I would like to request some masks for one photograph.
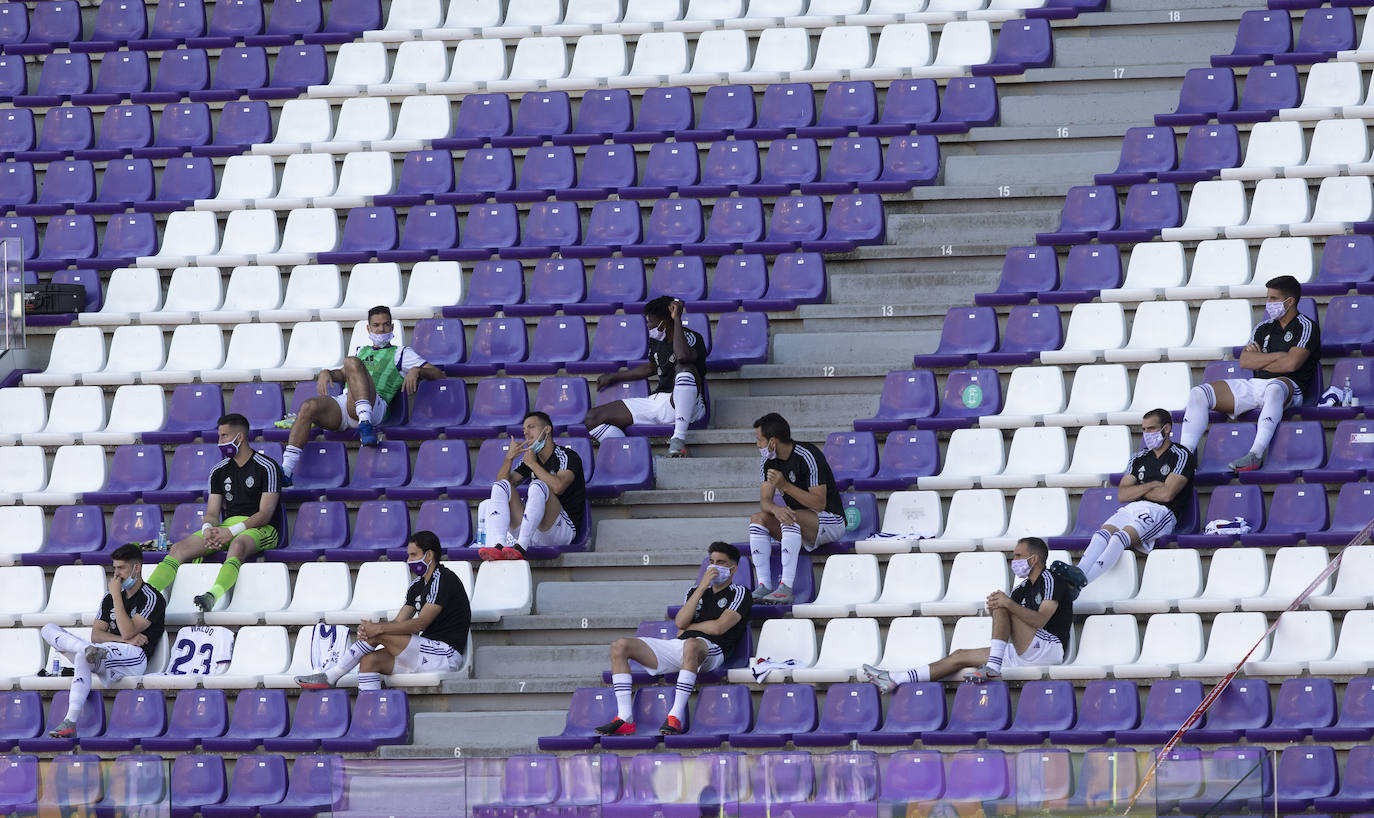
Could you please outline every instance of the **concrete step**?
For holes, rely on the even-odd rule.
[[[609,663],[607,645],[508,646],[477,646],[475,672],[478,679],[493,679],[516,680],[533,677],[551,677],[578,681],[599,679],[600,673]],[[657,615],[662,616],[664,604],[660,601]]]
[[[565,710],[514,710],[501,712],[416,713],[413,720],[412,744],[405,749],[412,753],[422,748],[429,751],[427,755],[478,757],[485,755],[502,756],[531,751],[540,736],[556,734],[561,731],[567,714]]]
[[[1028,93],[1016,95],[1013,90],[1003,94],[1000,101],[1001,111],[1001,125],[1006,126],[1060,126],[1080,128],[1085,125],[1101,123],[1129,123],[1133,125],[1150,124],[1153,113],[1173,110],[1178,98],[1178,88],[1174,87],[1151,91],[1079,94],[1049,94],[1030,91],[1035,86],[1023,86]]]
[[[771,362],[779,364],[798,364],[835,365],[852,363],[901,365],[909,362],[912,354],[930,345],[931,333],[938,342],[938,330],[910,332],[892,331],[790,333],[774,335]]]
[[[661,489],[688,489],[759,486],[759,457],[726,457],[658,458],[655,464],[655,487]]]
[[[964,245],[1004,247],[1032,241],[1035,233],[1053,229],[1059,219],[1057,209],[1036,211],[1014,211],[984,212],[976,215],[940,213],[936,214],[910,213],[889,215],[887,221],[888,248],[864,248],[879,251],[889,249],[888,255],[897,255],[889,248],[900,248],[903,254],[914,248],[928,248],[933,255],[944,254],[943,247]]]
[[[1235,40],[1235,27],[1233,22],[1227,32],[1225,24],[1192,27],[1186,32],[1147,34],[1134,32],[1126,36],[1109,36],[1117,32],[1113,29],[1077,29],[1081,36],[1055,36],[1055,67],[1060,69],[1077,67],[1150,66],[1160,64],[1162,57],[1171,63],[1187,63],[1206,66],[1211,55],[1229,52]],[[1107,32],[1100,36],[1097,31]]]
[[[752,429],[753,422],[767,412],[780,412],[794,428],[805,426],[836,429],[849,426],[853,418],[871,416],[876,412],[878,393],[870,395],[835,396],[831,395],[797,395],[793,396],[728,398],[714,401],[712,411],[713,426],[720,428]],[[905,363],[910,364],[909,354]],[[880,333],[865,333],[875,335]]]
[[[983,185],[1006,185],[1017,186],[1053,183],[1068,185],[1083,184],[1093,173],[1106,172],[1115,168],[1119,153],[1112,151],[1075,152],[1071,161],[1063,161],[1065,157],[1053,154],[1041,155],[966,155],[945,157],[943,164],[944,186]]]
[[[689,585],[689,580],[640,581],[629,583],[595,581],[561,582],[541,582],[536,587],[535,611],[542,615],[555,615],[562,614],[583,616],[589,613],[612,609],[618,614],[639,616],[643,619],[656,619],[661,617],[668,600],[680,601]]]
[[[747,520],[737,516],[719,517],[704,516],[691,519],[691,530],[695,543],[686,543],[664,535],[665,522],[660,519],[609,519],[598,522],[596,528],[596,549],[597,553],[616,552],[625,553],[654,552],[652,559],[658,559],[659,552],[698,553],[704,558],[705,546],[714,541],[743,542],[746,535]]]

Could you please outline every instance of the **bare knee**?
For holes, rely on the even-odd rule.
[[[623,659],[627,658],[630,650],[630,640],[625,638],[621,638],[612,642],[610,646],[610,652],[613,659]]]
[[[771,515],[762,512],[757,512],[750,516],[750,523],[754,525],[762,525],[766,526],[771,518]]]
[[[360,663],[360,670],[363,672],[380,672],[382,668],[382,657],[378,654],[381,652],[375,652],[367,654],[363,657]]]
[[[349,356],[344,359],[343,368],[346,375],[356,375],[367,371],[360,359],[355,356]]]
[[[693,639],[686,642],[683,648],[683,662],[684,666],[698,667],[705,657],[705,651],[701,644],[698,640]]]
[[[243,535],[233,541],[230,546],[229,551],[229,557],[243,560],[251,556],[256,548],[256,541],[246,535]]]

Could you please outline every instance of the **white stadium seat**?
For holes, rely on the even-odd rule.
[[[42,639],[38,628],[27,628],[7,627],[0,629],[0,688],[9,689],[18,684],[20,679],[35,676],[43,667],[47,646]]]
[[[41,638],[41,628],[20,630],[33,634],[38,642],[38,669],[46,668],[49,675],[38,676],[36,669],[33,674],[20,677],[12,680],[20,689],[29,690],[68,690],[71,682],[70,677],[60,675],[56,676],[51,675],[51,669],[55,663],[60,671],[74,668],[73,662],[67,656],[56,651]],[[77,638],[90,640],[91,627],[67,627],[68,631]],[[27,666],[32,661],[31,646],[27,644],[20,644],[20,649],[24,654],[21,661]]]
[[[904,554],[916,548],[921,538],[939,536],[943,528],[940,495],[934,491],[895,491],[889,497],[884,511],[881,535],[855,543],[857,553],[879,553]]]
[[[1149,301],[1161,296],[1167,288],[1182,285],[1186,277],[1185,253],[1181,242],[1142,242],[1132,248],[1121,288],[1102,290],[1101,299],[1108,302],[1128,302]]]
[[[540,33],[549,36],[559,36],[575,38],[587,35],[592,35],[595,30],[618,30],[625,10],[623,0],[567,0],[561,22],[556,25],[541,27]]]
[[[1139,425],[1145,412],[1157,407],[1172,411],[1180,411],[1184,408],[1192,383],[1188,365],[1179,361],[1142,364],[1136,375],[1131,404],[1124,412],[1108,412],[1106,422],[1112,424]]]
[[[448,136],[452,131],[452,108],[448,99],[442,95],[425,93],[414,96],[408,96],[402,101],[396,120],[396,125],[391,138],[372,142],[369,147],[372,152],[385,151],[403,153],[424,148],[429,141]],[[387,170],[388,192],[390,192],[393,170]],[[369,168],[378,160],[367,159]],[[324,203],[328,206],[339,207],[343,205]],[[340,188],[345,187],[341,178]],[[435,83],[426,83],[427,87]]]
[[[370,263],[356,264],[351,270],[346,292],[342,302],[337,308],[321,308],[319,318],[326,321],[348,321],[365,320],[369,309],[378,305],[391,307],[399,305],[402,299],[401,272],[397,263]]]
[[[1138,573],[1137,556],[1134,551],[1126,550],[1109,569],[1084,588],[1074,603],[1074,613],[1089,615],[1104,613],[1114,608],[1116,601],[1131,598],[1137,593]]]
[[[889,670],[903,670],[936,661],[946,656],[943,622],[938,618],[906,616],[892,620],[889,627],[882,657],[874,666]],[[924,695],[923,691],[918,691],[916,695]]]
[[[471,602],[472,622],[498,622],[503,616],[529,614],[533,604],[533,585],[529,562],[524,561],[483,562],[476,575]]]
[[[42,373],[29,373],[22,376],[22,385],[44,387],[70,385],[75,384],[81,375],[102,369],[105,361],[106,348],[103,331],[98,327],[63,327],[58,329],[54,336],[47,366]]]
[[[1274,631],[1268,656],[1263,659],[1253,659],[1244,665],[1243,672],[1251,676],[1277,676],[1287,678],[1301,675],[1310,662],[1329,660],[1333,655],[1336,642],[1332,617],[1330,611],[1291,611],[1279,614],[1278,625]]]
[[[485,89],[489,82],[506,79],[509,71],[510,61],[504,41],[496,38],[461,40],[455,48],[451,71],[447,79],[441,82],[427,84],[424,91],[428,94],[461,94]]]
[[[290,602],[290,582],[286,566],[282,563],[253,562],[244,564],[241,568],[230,603],[223,609],[205,614],[205,623],[211,625],[237,626],[254,625],[261,623],[267,613],[284,610]]]
[[[885,26],[891,24],[905,22],[920,23],[924,18],[925,0],[870,0],[867,9],[860,13],[845,15],[844,22],[848,25]],[[929,56],[925,58],[928,63]]]
[[[866,4],[863,0],[809,0],[804,14],[788,18],[785,22],[788,27],[811,28],[823,26],[833,27],[842,22],[847,15],[854,15],[862,12]]]
[[[1311,121],[1335,118],[1345,109],[1349,110],[1348,118],[1358,118],[1362,115],[1359,111],[1364,94],[1360,66],[1354,63],[1338,62],[1323,62],[1311,66],[1307,74],[1302,99],[1298,107],[1281,109],[1279,115],[1280,120]]]
[[[1245,224],[1248,212],[1248,199],[1242,181],[1221,179],[1198,182],[1193,188],[1189,201],[1187,215],[1182,226],[1162,229],[1160,236],[1165,241],[1193,241],[1218,238],[1227,228]]]
[[[1314,659],[1308,662],[1308,670],[1312,675],[1335,676],[1345,675],[1354,676],[1364,675],[1374,664],[1374,645],[1368,637],[1374,624],[1374,610],[1351,610],[1344,615],[1339,640],[1335,650],[1329,659]]]
[[[1073,381],[1068,402],[1062,412],[1047,414],[1042,419],[1043,424],[1057,426],[1082,426],[1104,422],[1111,413],[1124,411],[1130,403],[1130,381],[1126,367],[1120,364],[1081,365],[1073,371]]]
[[[387,140],[392,136],[393,121],[390,102],[382,97],[354,97],[344,101],[340,108],[334,135],[327,142],[315,142],[309,147],[313,152],[346,153],[365,150],[371,143]]]
[[[507,38],[531,36],[545,27],[553,26],[563,22],[563,3],[559,0],[525,0],[524,2],[513,4],[506,4],[505,18],[500,26],[486,29],[481,36]]]
[[[1366,126],[1362,120],[1354,119],[1331,120],[1318,121],[1314,130],[1310,148],[1305,162],[1288,165],[1284,170],[1285,177],[1317,178],[1332,177],[1345,174],[1354,166],[1366,163],[1370,156],[1370,148]]]
[[[1048,475],[1061,473],[1068,464],[1068,450],[1067,437],[1063,427],[1022,427],[1015,431],[1003,470],[997,474],[986,474],[980,479],[983,486],[993,488],[1029,488],[1043,483]]]
[[[979,485],[983,475],[1000,473],[1005,463],[1005,454],[1002,433],[999,429],[956,429],[951,435],[945,450],[941,472],[937,475],[918,477],[917,486],[923,490],[948,490],[972,488]],[[952,512],[949,521],[954,524]]]
[[[1285,611],[1291,603],[1329,565],[1325,546],[1291,546],[1278,549],[1275,554],[1266,589],[1262,594],[1241,598],[1241,609],[1248,611]],[[1328,593],[1331,587],[1331,578],[1327,577],[1313,592],[1313,596],[1322,596]]]
[[[169,593],[163,593],[167,601],[165,618],[168,626],[183,626],[199,624],[202,613],[193,601],[195,597],[205,592],[213,585],[222,566],[214,563],[187,563],[179,567]],[[217,601],[212,611],[224,611],[228,606],[233,595],[232,591]]]
[[[938,600],[944,593],[944,579],[940,555],[934,554],[900,553],[892,556],[888,562],[881,594],[875,601],[855,605],[855,614],[862,617],[908,617],[913,615],[922,603]]]
[[[391,194],[394,189],[394,165],[392,155],[381,150],[347,152],[342,162],[337,185],[331,194],[313,198],[310,203],[313,207],[336,208],[364,207],[372,196]]]
[[[19,502],[23,494],[41,490],[47,483],[47,472],[43,449],[37,446],[0,446],[0,505],[12,505]]]
[[[1106,679],[1116,667],[1134,662],[1139,654],[1140,637],[1134,616],[1121,614],[1089,615],[1082,623],[1076,656],[1072,662],[1047,668],[1050,679]]]
[[[1362,63],[1374,61],[1374,19],[1366,15],[1361,38],[1357,48],[1352,50],[1342,50],[1337,52],[1337,59],[1344,61],[1358,62]]]
[[[507,79],[488,81],[486,89],[493,92],[517,93],[531,91],[545,86],[548,81],[565,77],[568,70],[567,44],[563,37],[522,37],[516,44]]]
[[[749,70],[733,71],[729,74],[729,82],[737,84],[758,84],[763,85],[785,81],[793,71],[801,71],[810,67],[812,56],[812,46],[810,37],[805,29],[774,27],[763,30],[755,45],[754,56]]]
[[[178,211],[169,214],[163,231],[158,253],[153,256],[136,258],[136,266],[168,269],[194,264],[197,258],[213,254],[219,246],[219,227],[214,213],[197,211]]]
[[[993,52],[993,42],[991,28],[987,21],[962,20],[948,23],[942,27],[936,55],[930,66],[914,69],[913,76],[956,77],[966,75],[972,66],[989,62]]]
[[[819,587],[813,602],[793,605],[793,616],[812,618],[841,618],[854,613],[856,604],[874,602],[879,596],[881,585],[877,556],[869,554],[833,555],[826,559]]]
[[[79,313],[77,324],[84,326],[122,326],[128,324],[140,313],[157,310],[162,298],[160,276],[154,269],[123,267],[113,270],[110,274],[101,311]]]
[[[62,446],[75,443],[83,433],[103,429],[106,423],[106,409],[102,390],[95,386],[63,386],[54,391],[46,422],[41,431],[24,433],[20,437],[20,442],[27,446]]]
[[[683,14],[683,0],[626,0],[624,11],[619,23],[605,26],[625,34],[644,34],[673,22],[680,20]]]
[[[437,28],[444,20],[444,4],[439,0],[394,0],[390,5],[385,25],[382,29],[365,32],[365,39],[386,42],[403,42],[419,36],[420,31]]]
[[[1140,654],[1134,663],[1116,666],[1112,674],[1118,678],[1144,678],[1148,679],[1167,678],[1183,663],[1200,661],[1205,649],[1201,617],[1194,613],[1156,613],[1148,619],[1142,639]]]
[[[349,606],[352,590],[347,563],[312,562],[303,564],[297,569],[290,603],[280,611],[264,611],[263,619],[267,624],[288,625],[312,625],[322,620],[323,611],[344,610]]]
[[[800,683],[828,683],[846,682],[854,678],[856,671],[863,665],[879,661],[882,653],[882,643],[876,618],[859,618],[855,619],[832,619],[826,626],[818,656],[815,662],[811,667],[792,670],[792,681]]]
[[[1293,236],[1322,236],[1343,234],[1352,228],[1355,223],[1368,221],[1374,211],[1374,188],[1369,177],[1365,176],[1349,177],[1329,177],[1321,181],[1310,220],[1302,224],[1289,224],[1288,231]]]
[[[1256,184],[1246,224],[1229,227],[1225,230],[1226,237],[1235,239],[1258,238],[1282,235],[1288,225],[1307,222],[1312,212],[1306,180],[1299,178],[1260,179]]]
[[[123,326],[116,328],[111,338],[108,357],[103,368],[82,375],[82,384],[117,385],[134,383],[141,372],[162,369],[165,359],[163,332],[160,326]],[[52,412],[50,408],[49,416],[51,423]]]
[[[47,624],[54,624],[64,627],[89,624],[94,621],[100,599],[107,593],[107,582],[103,568],[97,565],[64,565],[56,568],[49,587],[47,603],[43,610],[23,614],[21,618],[24,627],[40,627]]]
[[[370,343],[368,327],[366,320],[359,320],[354,325],[353,330],[345,347],[345,354],[352,355],[360,348]],[[398,347],[406,344],[406,330],[404,324],[399,321],[393,321],[393,343]]]
[[[292,645],[290,664],[283,673],[275,674],[268,673],[263,675],[263,687],[271,689],[278,688],[297,689],[296,676],[310,673],[317,669],[312,666],[311,655],[312,628],[302,628],[297,632]],[[358,670],[355,668],[339,680],[337,687],[356,687]],[[338,691],[339,695],[348,696],[346,692]]]
[[[81,437],[82,443],[108,446],[137,443],[143,433],[161,429],[165,422],[166,409],[164,392],[161,386],[150,384],[120,386],[116,391],[111,406],[108,421],[102,430],[85,432]]]
[[[1044,481],[1047,486],[1087,488],[1099,486],[1106,482],[1109,475],[1119,473],[1125,470],[1134,451],[1129,428],[1121,425],[1087,426],[1079,429],[1075,443],[1073,459],[1063,473],[1046,475]]]
[[[401,43],[397,50],[392,70],[385,82],[367,86],[367,94],[377,96],[401,96],[418,94],[427,83],[444,81],[449,71],[447,50],[441,41],[410,40]]]
[[[46,583],[42,566],[10,566],[0,568],[0,587],[6,588],[6,593],[0,597],[0,628],[12,628],[19,624],[23,614],[41,612],[46,605]]]
[[[1266,632],[1268,624],[1265,614],[1258,612],[1228,612],[1218,613],[1213,620],[1209,635],[1207,651],[1200,663],[1180,663],[1178,672],[1181,677],[1208,677],[1221,676],[1230,673],[1251,648]],[[1260,661],[1265,659],[1270,651],[1267,639],[1251,657],[1251,661]]]
[[[1191,329],[1187,303],[1180,301],[1149,301],[1138,304],[1134,314],[1131,335],[1126,345],[1119,349],[1106,350],[1103,356],[1106,361],[1143,363],[1161,360],[1168,349],[1186,346],[1191,336]]]
[[[991,616],[965,616],[956,620],[950,639],[949,653],[964,649],[987,647],[991,637]]]
[[[588,34],[578,38],[566,78],[550,80],[546,86],[552,89],[575,90],[592,89],[606,85],[610,78],[625,76],[629,63],[628,48],[623,34]]]
[[[1308,604],[1312,609],[1329,610],[1356,610],[1366,607],[1374,597],[1374,546],[1362,545],[1349,547],[1342,551],[1341,564],[1337,571],[1334,587],[1329,594],[1315,595],[1308,600]]]
[[[283,103],[272,142],[254,145],[251,152],[255,154],[278,155],[289,155],[304,152],[313,143],[325,143],[333,133],[333,116],[329,102],[324,99],[291,99]]]
[[[742,30],[713,29],[702,33],[696,43],[690,70],[685,73],[668,75],[667,82],[673,85],[699,85],[722,84],[727,82],[730,73],[747,70],[750,56],[748,35]]]
[[[664,24],[667,31],[700,32],[714,29],[722,21],[734,20],[743,16],[745,5],[744,0],[688,0],[686,9],[681,20]]]
[[[923,23],[909,23],[897,22],[883,26],[876,44],[871,65],[851,72],[850,77],[854,80],[875,80],[894,79],[913,76],[914,72],[930,64],[932,56],[929,27]],[[846,22],[853,24],[847,17]]]
[[[730,28],[749,29],[758,29],[784,25],[786,18],[800,15],[804,10],[806,0],[749,0],[745,13],[733,20],[729,19],[725,20],[725,25]]]
[[[1003,533],[982,538],[980,547],[986,551],[1013,551],[1018,540],[1025,536],[1051,537],[1065,535],[1072,525],[1068,492],[1062,488],[1020,488],[1013,502],[1010,517]]]
[[[191,383],[199,377],[201,372],[218,369],[222,366],[224,358],[224,333],[220,327],[212,324],[185,324],[177,327],[173,332],[163,369],[140,372],[140,380],[146,384],[168,384]]]
[[[47,400],[45,391],[38,387],[25,387],[15,386],[0,390],[0,445],[7,446],[16,445],[23,434],[40,432],[47,423]]]
[[[1194,322],[1194,331],[1192,339],[1187,346],[1172,348],[1168,351],[1169,359],[1176,361],[1207,361],[1218,360],[1233,347],[1243,347],[1250,339],[1253,326],[1251,302],[1243,299],[1218,299],[1202,302]]]
[[[201,312],[216,310],[222,305],[222,278],[219,270],[213,267],[197,266],[176,267],[173,271],[164,302],[160,310],[139,314],[140,323],[162,325],[189,324],[196,320]]]
[[[1177,606],[1181,612],[1220,612],[1231,611],[1239,607],[1242,599],[1260,596],[1268,584],[1264,553],[1258,549],[1243,549],[1220,549],[1214,553],[1209,566],[1206,586],[1196,597],[1178,600]]]
[[[1254,123],[1247,140],[1245,157],[1240,167],[1221,169],[1220,174],[1223,179],[1255,180],[1275,177],[1286,168],[1303,165],[1306,155],[1306,146],[1301,125],[1291,120]],[[1267,71],[1278,73],[1276,68],[1260,66],[1253,71]]]
[[[946,517],[947,524],[941,536],[921,540],[920,547],[921,551],[940,552],[958,552],[972,549],[987,539],[1002,537],[1007,529],[1007,522],[1004,493],[997,489],[966,489],[957,491],[953,494]]]
[[[277,249],[279,241],[277,214],[269,210],[236,210],[229,213],[224,225],[224,230],[219,250],[212,254],[196,256],[195,265],[207,267],[224,266],[228,267],[257,263],[253,260],[261,255],[271,253]]]
[[[306,93],[311,97],[329,97],[352,98],[367,91],[369,86],[384,84],[388,75],[387,50],[383,44],[375,42],[349,42],[339,46],[328,84],[310,86]]]
[[[1062,412],[1065,404],[1065,391],[1062,368],[1056,366],[1019,366],[1013,370],[1006,389],[1003,407],[1000,413],[982,417],[979,422],[982,427],[1000,429],[1031,426],[1041,421],[1045,416]]]
[[[23,555],[35,552],[41,549],[46,539],[45,515],[43,509],[37,507],[17,506],[1,506],[0,511],[0,527],[7,532],[7,537],[0,541],[0,566],[15,565],[22,561]]]
[[[226,159],[220,183],[213,198],[197,200],[194,205],[195,210],[218,211],[228,211],[253,206],[258,202],[269,200],[276,194],[277,180],[274,164],[270,155],[246,155],[230,156]]]
[[[1249,244],[1242,239],[1210,239],[1199,243],[1195,249],[1189,279],[1185,285],[1167,288],[1164,292],[1165,297],[1172,300],[1196,300],[1214,298],[1230,293],[1232,287],[1242,286],[1252,277]],[[1266,243],[1277,239],[1265,239]],[[1253,220],[1255,211],[1251,210]]]
[[[944,595],[940,600],[920,603],[921,616],[973,616],[984,611],[987,596],[997,590],[1009,592],[1009,576],[1007,556],[1002,553],[984,553],[965,552],[956,554],[952,564]]]
[[[1113,602],[1113,610],[1122,613],[1144,614],[1167,613],[1182,600],[1194,598],[1200,594],[1203,588],[1201,561],[1198,551],[1191,549],[1155,549],[1146,558],[1138,590],[1132,598],[1122,598]]]
[[[263,369],[259,375],[265,380],[288,381],[299,381],[317,377],[320,370],[339,368],[343,362],[343,334],[339,323],[331,321],[299,322],[292,327],[290,340],[286,355],[281,367]]]
[[[755,657],[796,660],[795,669],[811,667],[815,662],[817,654],[815,627],[813,621],[808,619],[769,619],[764,622],[755,645]],[[755,682],[749,667],[731,669],[727,671],[727,681],[737,684]],[[766,682],[786,682],[792,671],[777,669],[769,672],[761,681]]]
[[[1119,303],[1081,303],[1073,307],[1061,349],[1043,351],[1040,357],[1043,364],[1055,364],[1064,363],[1081,364],[1094,363],[1104,350],[1120,348],[1126,340],[1125,317],[1122,307]]]
[[[22,499],[25,505],[73,505],[79,502],[83,493],[101,490],[106,480],[106,463],[103,447],[96,445],[67,445],[57,450],[46,487],[40,491],[23,492]]]
[[[275,195],[256,200],[253,207],[276,210],[287,210],[309,206],[313,198],[331,195],[336,186],[334,157],[327,153],[301,153],[288,156],[282,171],[281,183]]]
[[[1234,299],[1259,299],[1265,297],[1267,291],[1266,282],[1279,275],[1292,275],[1301,285],[1311,281],[1315,274],[1313,245],[1311,237],[1276,237],[1266,239],[1261,243],[1252,275],[1247,282],[1229,286],[1225,292],[1228,297]],[[1328,242],[1338,240],[1338,237],[1332,237]]]
[[[296,265],[309,263],[313,254],[335,250],[338,243],[339,229],[337,212],[331,208],[303,208],[292,210],[288,213],[279,248],[276,252],[260,253],[256,258],[256,263],[266,265]]]
[[[612,88],[628,88],[654,86],[666,81],[668,76],[688,73],[690,63],[688,44],[685,34],[680,31],[664,31],[641,34],[637,40],[631,65],[626,76],[609,78],[608,86]]]
[[[258,314],[258,320],[263,321],[291,323],[310,320],[317,317],[320,309],[336,307],[342,299],[343,287],[339,266],[332,264],[301,264],[292,269],[280,307],[263,311]]]
[[[403,562],[365,563],[359,567],[351,600],[345,608],[323,613],[323,620],[328,623],[354,626],[363,620],[376,621],[394,616],[404,598],[411,578]],[[284,623],[281,619],[268,617],[268,624]],[[297,596],[301,592],[298,581]],[[295,607],[295,599],[288,610]]]
[[[281,272],[277,266],[243,265],[232,268],[225,290],[224,299],[219,309],[200,313],[197,319],[203,323],[234,324],[248,322],[257,313],[279,307],[282,299]],[[174,333],[172,346],[176,346]],[[169,362],[172,353],[169,348]]]
[[[462,267],[457,261],[427,261],[414,264],[409,274],[404,301],[392,308],[393,317],[397,320],[416,320],[441,316],[441,307],[459,304],[462,299]]]
[[[255,380],[262,370],[280,366],[283,355],[283,345],[281,327],[275,323],[251,323],[237,325],[232,332],[222,366],[214,370],[201,370],[199,377],[204,382],[239,382]]]
[[[202,683],[204,687],[212,689],[251,689],[257,687],[266,675],[285,673],[290,663],[290,641],[285,627],[248,624],[236,630],[232,657],[225,672],[204,677]],[[218,613],[207,614],[207,622]],[[245,565],[244,569],[255,566],[251,563]],[[284,569],[285,565],[275,564]],[[307,628],[303,633],[310,634]]]

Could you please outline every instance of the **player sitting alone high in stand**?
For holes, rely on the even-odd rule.
[[[964,668],[979,668],[970,678],[976,682],[998,679],[1006,667],[1059,665],[1063,662],[1073,617],[1073,590],[1047,568],[1048,547],[1041,538],[1027,537],[1018,541],[1012,554],[1012,572],[1021,581],[1009,595],[999,590],[989,595],[986,604],[993,621],[990,647],[958,650],[934,663],[906,670],[884,670],[865,664],[861,670],[861,678],[877,685],[882,693],[891,692],[897,685],[908,682],[941,680]]]
[[[629,662],[632,658],[656,677],[678,672],[674,703],[659,732],[666,735],[682,734],[688,702],[694,690],[698,674],[717,670],[742,638],[749,618],[752,600],[747,587],[730,583],[741,558],[738,549],[725,542],[713,542],[708,548],[708,565],[696,586],[687,593],[684,604],[674,618],[678,633],[675,639],[628,637],[613,641],[610,649],[613,689],[617,706],[617,718],[595,730],[602,735],[629,735],[636,731],[632,706],[632,675]]]
[[[599,442],[615,437],[623,437],[625,428],[633,424],[674,424],[669,446],[669,457],[687,456],[687,433],[689,425],[707,412],[704,400],[706,347],[702,336],[682,324],[683,302],[663,295],[650,301],[644,307],[648,336],[649,360],[640,366],[600,375],[596,384],[599,391],[621,382],[647,379],[657,374],[658,382],[653,395],[643,398],[629,398],[594,407],[586,414],[585,424],[593,438]]]
[[[98,676],[107,687],[124,677],[142,675],[164,632],[165,601],[159,592],[142,581],[142,549],[136,544],[125,544],[112,551],[113,570],[108,583],[108,592],[102,601],[88,642],[53,624],[44,625],[40,633],[45,641],[75,665],[65,718],[48,734],[55,738],[73,738],[90,690],[92,676]]]
[[[479,504],[478,511],[488,546],[479,548],[479,556],[483,561],[525,559],[527,547],[569,545],[576,541],[585,525],[586,504],[583,465],[578,454],[570,448],[556,444],[552,439],[553,425],[547,413],[535,411],[526,414],[522,424],[524,440],[512,437],[488,499]],[[523,503],[515,489],[528,479],[528,498]],[[517,535],[511,536],[511,520],[520,519]]]
[[[1251,341],[1245,346],[1238,360],[1239,366],[1253,371],[1252,377],[1228,379],[1194,386],[1188,394],[1180,442],[1191,452],[1196,452],[1208,425],[1212,408],[1232,418],[1259,408],[1255,437],[1250,451],[1228,464],[1234,472],[1255,470],[1262,467],[1267,450],[1285,409],[1302,405],[1305,396],[1316,398],[1321,340],[1318,322],[1298,311],[1302,285],[1292,276],[1284,275],[1268,280],[1265,320],[1254,328]]]
[[[444,378],[443,371],[428,363],[412,348],[392,345],[394,325],[389,307],[377,306],[368,311],[369,345],[359,347],[354,354],[346,357],[340,369],[323,369],[316,378],[318,395],[302,403],[295,417],[279,422],[278,426],[289,424],[290,431],[283,455],[284,487],[289,487],[302,450],[314,425],[331,432],[357,428],[361,445],[377,445],[379,441],[373,421],[380,423],[398,392],[414,395],[421,379],[431,380]],[[331,383],[345,383],[344,391],[338,396],[329,396]]]
[[[246,418],[239,414],[228,414],[218,421],[219,449],[224,458],[211,471],[202,528],[174,544],[148,579],[148,584],[162,593],[171,585],[180,566],[187,561],[200,559],[212,552],[226,551],[227,557],[213,584],[206,592],[194,597],[195,605],[207,612],[236,583],[242,563],[260,552],[278,546],[278,532],[272,522],[277,509],[282,481],[281,467],[267,455],[252,448],[248,442],[250,427]]]

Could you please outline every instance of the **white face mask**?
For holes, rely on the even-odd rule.
[[[765,460],[774,459],[776,456],[776,452],[772,447],[765,446],[758,449],[761,459]]]
[[[661,328],[656,328],[648,331],[648,335],[651,340],[658,341],[663,341],[666,337],[665,331]]]
[[[713,571],[715,575],[711,581],[711,585],[719,585],[728,582],[731,574],[731,569],[726,566],[718,565],[710,565],[707,570]]]
[[[393,333],[376,334],[369,331],[369,338],[372,347],[383,347],[388,346],[391,342],[393,337]]]
[[[1278,302],[1266,302],[1265,307],[1266,318],[1270,320],[1278,320],[1287,310],[1286,304],[1287,298]]]
[[[1155,450],[1161,447],[1164,442],[1164,436],[1161,430],[1152,432],[1142,432],[1142,440],[1144,448],[1148,450]]]
[[[1011,569],[1014,575],[1019,579],[1024,579],[1028,577],[1030,572],[1030,565],[1028,559],[1015,559],[1011,561]]]

